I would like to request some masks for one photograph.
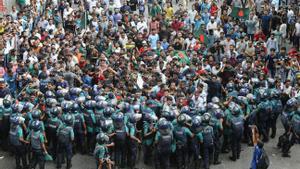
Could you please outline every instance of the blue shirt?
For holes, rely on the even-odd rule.
[[[270,15],[265,15],[263,16],[262,17],[262,28],[264,29],[268,29],[270,27],[270,23],[271,17]]]
[[[260,149],[256,144],[254,151],[252,160],[251,165],[251,169],[256,169],[257,167],[257,165],[258,161],[262,154],[262,149]]]
[[[151,35],[149,35],[148,39],[149,43],[150,41],[151,49],[156,49],[157,47],[157,42],[159,39],[159,35],[157,34],[153,35],[152,33]]]

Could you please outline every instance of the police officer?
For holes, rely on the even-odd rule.
[[[114,129],[112,134],[109,136],[113,138],[113,141],[115,145],[115,149],[114,150],[115,155],[114,159],[117,167],[124,168],[126,164],[126,147],[128,132],[128,128],[125,124],[124,120],[124,116],[123,113],[119,112],[113,117],[113,119]]]
[[[271,136],[269,137],[274,138],[275,138],[276,134],[276,124],[278,116],[282,113],[283,109],[283,105],[281,100],[280,97],[280,92],[277,90],[275,89],[271,91],[271,99],[270,101],[272,105],[272,108],[270,122],[270,126],[272,130]]]
[[[87,133],[87,148],[89,153],[92,154],[93,148],[94,150],[95,140],[95,125],[96,121],[95,117],[94,110],[96,103],[94,100],[89,100],[85,102],[84,119],[86,123]]]
[[[203,145],[203,141],[202,130],[202,120],[201,116],[195,116],[192,120],[191,129],[194,135],[191,142],[192,150],[192,155],[189,161],[191,161],[189,169],[190,168],[200,168],[200,162],[201,158],[200,147],[202,143]]]
[[[59,127],[57,131],[58,142],[57,149],[57,168],[60,169],[61,167],[64,156],[66,154],[67,164],[66,168],[69,169],[72,167],[71,160],[73,155],[72,152],[72,143],[74,140],[74,133],[72,125],[73,125],[73,120],[71,115],[66,115],[64,119],[64,124]]]
[[[72,108],[72,112],[74,116],[74,132],[75,138],[76,150],[77,150],[83,154],[84,152],[84,143],[85,137],[87,133],[86,125],[85,122],[83,114],[80,110],[80,108],[78,104],[77,103],[73,103]]]
[[[109,137],[105,134],[101,132],[96,136],[96,142],[97,142],[95,147],[94,154],[96,160],[97,168],[98,169],[102,169],[105,165],[106,167],[106,169],[112,169],[112,161],[110,159],[109,152],[106,144],[108,143],[109,139]]]
[[[54,159],[56,159],[57,143],[57,138],[56,133],[57,135],[57,129],[62,125],[62,121],[58,118],[58,116],[60,112],[59,108],[55,107],[56,108],[52,108],[49,113],[50,113],[51,117],[47,119],[47,123],[46,124],[48,139],[49,151],[53,158]]]
[[[0,109],[2,118],[0,123],[3,123],[1,124],[0,125],[0,132],[2,133],[0,137],[0,142],[2,141],[3,148],[7,147],[7,142],[6,138],[8,138],[10,126],[10,117],[12,113],[11,102],[11,101],[5,98],[3,101],[3,105]]]
[[[29,142],[25,140],[24,139],[23,131],[21,126],[19,125],[21,124],[18,117],[16,117],[12,119],[12,121],[9,133],[9,137],[10,143],[12,146],[15,157],[16,163],[16,168],[18,169],[22,169],[22,168],[26,169],[27,168],[26,149],[24,144],[29,144]],[[22,161],[22,166],[21,163],[21,159]]]
[[[214,144],[214,134],[213,127],[209,125],[211,119],[211,115],[208,113],[204,113],[204,114],[202,117],[203,126],[202,131],[203,141],[203,156],[204,160],[203,163],[204,169],[209,169],[210,162],[211,164],[213,160]]]
[[[186,116],[188,116],[184,114],[180,114],[177,118],[177,119],[174,126],[173,133],[176,144],[176,150],[175,152],[177,165],[177,169],[183,169],[187,168],[188,160],[188,137],[192,138],[193,136],[192,132],[186,127],[185,128],[186,122]]]
[[[40,120],[41,116],[41,111],[39,110],[33,110],[32,115],[32,120],[29,121],[28,128],[30,130],[32,130],[32,126],[35,121],[39,121],[40,123],[40,131],[44,136],[46,144],[48,142],[47,139],[46,135],[44,122]]]
[[[156,132],[155,139],[156,150],[155,155],[155,168],[158,169],[169,169],[170,167],[170,156],[172,152],[174,152],[175,147],[174,144],[174,139],[172,131],[172,127],[173,128],[170,122],[163,118],[161,118],[158,122],[158,131]]]
[[[32,158],[30,161],[30,168],[35,168],[38,163],[39,165],[39,169],[44,169],[45,167],[45,161],[44,154],[48,154],[48,153],[45,146],[45,138],[41,130],[41,122],[37,120],[32,122],[32,129],[26,140],[30,142],[32,154]]]
[[[298,106],[297,110],[296,110],[294,115],[293,116],[291,120],[291,127],[292,137],[289,144],[287,145],[289,146],[283,146],[282,155],[284,157],[290,157],[289,151],[292,146],[297,143],[299,143],[300,139],[300,107]]]
[[[139,138],[138,140],[137,133],[138,131],[136,126],[137,122],[140,118],[139,119],[139,114],[131,113],[128,118],[128,122],[127,125],[129,133],[128,148],[127,162],[130,169],[134,169],[137,158],[137,153],[138,147],[137,143],[140,144],[141,142]]]
[[[230,97],[235,97],[239,94],[238,93],[235,89],[235,87],[234,83],[230,82],[228,84],[227,82],[226,89],[227,93],[228,91],[227,96]]]
[[[297,104],[297,100],[294,98],[292,98],[288,100],[281,115],[281,122],[285,130],[285,131],[279,138],[277,146],[278,148],[282,148],[283,154],[287,154],[285,151],[289,149],[288,147],[291,128],[291,120],[294,114],[295,109]]]
[[[233,161],[235,161],[240,158],[241,146],[241,140],[243,135],[244,129],[244,121],[243,117],[240,113],[240,109],[238,107],[234,107],[232,111],[232,115],[233,115],[229,120],[229,124],[228,124],[230,127],[232,132],[231,133],[231,137],[232,137],[231,142],[232,156],[229,158]]]
[[[270,127],[270,118],[272,109],[272,105],[271,104],[268,100],[268,94],[267,92],[263,92],[260,96],[260,101],[261,101],[256,110],[254,110],[254,112],[256,115],[257,125],[259,132],[263,137],[262,141],[264,142],[268,142],[269,138],[268,132]]]
[[[151,113],[144,113],[143,116],[143,142],[144,160],[144,164],[149,165],[151,164],[152,154],[152,148],[154,137],[156,132],[155,123],[155,119],[158,118],[154,115],[149,114]]]
[[[222,109],[216,109],[215,108],[214,113],[210,121],[210,125],[213,127],[214,133],[214,145],[215,149],[214,154],[214,165],[218,165],[221,164],[221,161],[219,161],[219,155],[221,151],[222,144],[221,142],[221,138],[223,130],[223,124],[222,126],[223,121],[224,113]]]

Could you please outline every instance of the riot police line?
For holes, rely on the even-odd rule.
[[[279,116],[285,131],[279,138],[277,147],[282,151],[282,157],[289,157],[290,148],[299,141],[300,127],[300,113],[299,98],[282,99],[283,95],[273,84],[271,79],[266,89],[265,82],[247,83],[240,86],[230,82],[226,86],[227,95],[223,100],[214,96],[206,106],[196,106],[194,99],[189,99],[186,105],[177,110],[175,105],[171,105],[169,110],[163,110],[164,105],[157,99],[157,95],[153,93],[135,100],[129,97],[119,101],[113,93],[88,94],[80,88],[72,88],[68,90],[47,91],[43,94],[39,93],[37,98],[32,98],[28,93],[15,100],[8,96],[3,99],[1,109],[3,116],[1,120],[2,140],[8,151],[13,152],[16,162],[16,169],[32,169],[38,165],[40,169],[44,169],[46,160],[54,160],[58,169],[65,165],[67,169],[72,168],[72,158],[75,153],[79,153],[93,155],[96,161],[95,168],[99,169],[106,168],[135,168],[138,160],[142,159],[144,164],[159,169],[168,169],[174,165],[177,169],[208,168],[212,165],[222,164],[218,157],[222,153],[230,153],[230,160],[235,161],[240,159],[242,141],[250,146],[254,145],[253,128],[257,130],[263,143],[276,137],[276,123]],[[172,98],[166,97],[166,101]]]

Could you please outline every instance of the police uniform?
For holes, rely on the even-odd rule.
[[[53,116],[47,120],[47,122],[46,126],[47,130],[48,144],[50,148],[49,149],[50,154],[52,155],[53,159],[56,159],[57,143],[57,136],[56,136],[58,128],[62,125],[62,121],[56,116]]]
[[[143,139],[142,144],[143,142],[144,160],[144,164],[149,165],[151,164],[152,155],[153,151],[152,147],[155,134],[154,130],[153,129],[155,124],[153,122],[145,121],[143,123]]]
[[[20,140],[21,139],[23,139],[23,131],[21,127],[17,124],[18,125],[12,125],[9,132],[9,137],[10,143],[12,146],[15,157],[16,163],[16,168],[18,169],[25,168],[27,167],[26,150],[25,146],[23,144]],[[22,167],[21,164],[21,159],[22,161]]]
[[[114,152],[115,153],[114,158],[117,167],[118,166],[122,168],[125,167],[126,163],[126,156],[127,154],[126,149],[127,151],[126,147],[128,132],[128,127],[124,124],[120,125],[122,126],[117,126],[119,127],[114,126],[114,130],[113,130],[115,134],[113,137],[113,142],[115,143],[115,147]],[[121,122],[124,123],[124,122],[125,121]]]
[[[27,140],[30,141],[31,144],[32,158],[30,162],[30,168],[35,168],[37,164],[39,164],[39,168],[42,169],[46,168],[45,167],[45,162],[44,153],[45,153],[41,145],[45,143],[45,138],[42,132],[40,131],[33,131],[33,129],[29,135],[28,134]]]
[[[177,124],[174,125],[173,133],[176,144],[176,149],[175,153],[176,157],[177,167],[179,169],[183,169],[187,167],[188,161],[187,163],[188,157],[188,137],[193,137],[193,135],[191,131],[187,128],[177,123]]]
[[[200,141],[203,142],[203,156],[204,160],[203,163],[204,169],[209,169],[209,164],[212,163],[213,159],[214,147],[214,133],[213,126],[212,128],[209,124],[205,124],[203,127],[202,132],[203,140]]]
[[[174,141],[173,133],[171,132],[164,134],[158,131],[155,136],[156,150],[155,160],[156,164],[156,169],[169,169],[170,167],[170,156],[173,151],[174,153],[175,148]]]
[[[60,169],[64,157],[64,153],[65,153],[67,160],[67,169],[70,169],[71,167],[71,160],[73,155],[72,152],[72,142],[74,139],[74,132],[72,126],[68,124],[68,125],[63,124],[63,125],[60,126],[57,131],[58,142],[57,149],[57,168]]]

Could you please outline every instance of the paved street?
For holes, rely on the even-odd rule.
[[[291,150],[291,158],[282,158],[280,151],[276,147],[277,142],[278,138],[277,134],[277,138],[270,141],[269,143],[265,144],[265,148],[270,158],[271,164],[270,169],[300,169],[300,145],[295,145]],[[252,155],[253,147],[249,147],[243,144],[243,150],[241,154],[241,159],[236,162],[232,162],[228,159],[231,154],[222,154],[220,157],[223,163],[217,166],[212,166],[211,169],[249,169],[250,159],[251,161]],[[95,169],[95,162],[93,157],[89,156],[75,155],[72,161],[73,165],[72,169]],[[5,157],[4,159],[0,160],[0,169],[14,169],[15,165],[13,157],[10,157],[8,154],[4,153]],[[52,162],[47,162],[46,169],[55,169],[55,164]],[[151,169],[154,167],[146,167],[141,164],[136,167],[139,169]],[[281,128],[281,124],[277,123],[279,128],[280,126],[279,133],[283,133],[283,129]],[[0,155],[4,152],[0,151]]]

